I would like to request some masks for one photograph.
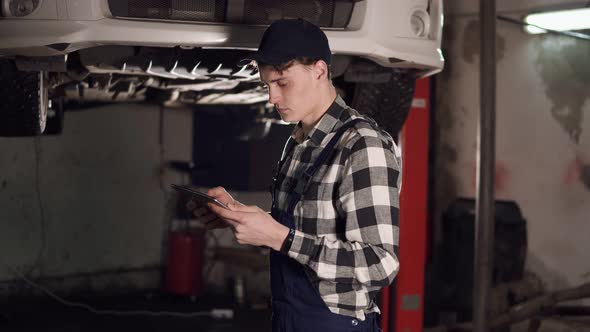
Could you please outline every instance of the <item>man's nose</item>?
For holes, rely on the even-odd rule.
[[[275,90],[277,89],[269,88],[269,102],[272,104],[278,104],[280,100],[280,94]]]

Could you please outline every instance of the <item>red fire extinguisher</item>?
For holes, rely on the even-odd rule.
[[[166,290],[171,293],[178,295],[197,296],[201,294],[203,290],[203,268],[205,261],[206,238],[204,229],[190,229],[187,221],[184,229],[169,231],[168,238],[169,242],[168,259],[168,264],[166,272]]]

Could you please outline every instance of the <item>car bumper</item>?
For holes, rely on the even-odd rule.
[[[80,49],[103,45],[129,45],[163,47],[200,47],[253,49],[257,47],[265,27],[240,25],[169,22],[110,18],[107,14],[94,20],[52,19],[0,19],[0,55],[11,56],[49,56],[69,53]],[[381,11],[394,10],[393,1],[375,0],[367,2],[363,17],[355,30],[326,30],[333,53],[353,55],[370,59],[385,67],[416,68],[426,75],[436,73],[444,67],[444,61],[440,49],[440,27],[434,27],[430,38],[413,38],[404,30],[406,26],[398,22],[393,25],[387,22],[393,17],[383,15]],[[406,17],[407,13],[398,14],[397,17]]]

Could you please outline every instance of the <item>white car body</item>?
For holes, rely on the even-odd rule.
[[[6,101],[5,111],[0,110],[0,135],[34,135],[45,131],[45,117],[47,105],[58,104],[61,109],[58,114],[59,129],[63,124],[63,110],[94,103],[129,102],[153,102],[166,105],[234,105],[260,109],[264,116],[272,114],[272,105],[267,103],[268,93],[261,86],[256,69],[239,63],[251,51],[256,49],[267,26],[276,19],[300,17],[319,25],[327,34],[333,55],[331,70],[334,84],[345,100],[373,116],[390,115],[391,131],[399,130],[408,112],[416,78],[434,74],[442,70],[444,63],[441,51],[443,16],[442,0],[0,0],[0,66],[4,71],[0,81],[0,97]],[[14,94],[12,86],[26,81],[28,90]],[[32,123],[36,125],[27,129],[18,126]]]
[[[154,20],[119,18],[112,15],[107,0],[41,0],[38,7],[32,14],[22,17],[6,17],[0,20],[0,55],[11,56],[46,56],[69,53],[80,49],[103,45],[134,45],[168,47],[195,47],[253,49],[257,47],[265,26],[258,26],[235,24],[220,24],[172,21],[165,22]],[[333,53],[365,57],[385,67],[414,68],[421,70],[424,76],[435,73],[442,69],[444,62],[440,49],[442,34],[442,0],[370,0],[357,2],[347,27],[343,29],[325,29]],[[412,14],[426,16],[425,26],[427,30],[421,37],[412,32]],[[68,48],[58,50],[47,45],[65,44]]]

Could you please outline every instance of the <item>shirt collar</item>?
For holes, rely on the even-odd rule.
[[[297,123],[291,135],[297,142],[302,142],[309,138],[315,145],[320,145],[324,138],[331,132],[338,123],[346,105],[343,99],[338,94],[337,97],[317,123],[310,131],[306,137],[303,137],[303,131],[301,122]]]

